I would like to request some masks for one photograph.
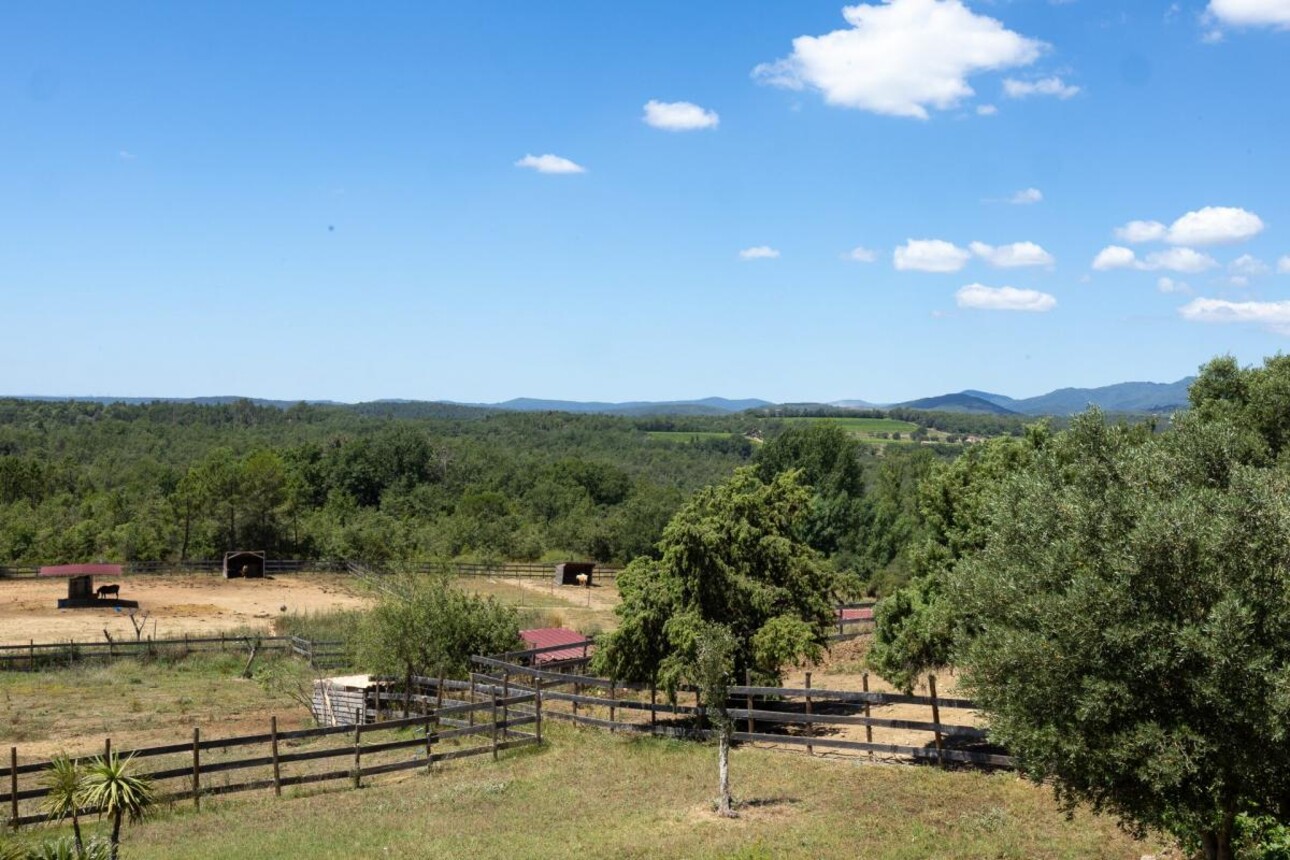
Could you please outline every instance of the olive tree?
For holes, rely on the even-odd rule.
[[[1224,413],[1201,409],[1161,436],[1109,424],[1095,411],[1080,417],[1037,452],[1029,464],[999,481],[982,508],[983,542],[949,572],[945,591],[961,615],[956,656],[967,687],[990,717],[991,735],[1016,755],[1031,778],[1051,782],[1063,803],[1083,802],[1116,814],[1133,829],[1158,828],[1174,833],[1209,860],[1230,859],[1238,815],[1268,815],[1285,822],[1290,805],[1290,472],[1267,461],[1267,446]]]

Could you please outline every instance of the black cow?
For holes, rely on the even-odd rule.
[[[118,597],[120,588],[119,584],[112,584],[99,586],[96,590],[96,598],[101,599],[111,595],[114,598]]]

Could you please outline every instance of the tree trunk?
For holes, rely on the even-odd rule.
[[[110,855],[111,860],[118,860],[119,854],[119,850],[120,832],[122,820],[122,811],[118,808],[114,813],[111,833],[110,838]]]
[[[77,812],[73,810],[71,818],[74,832],[74,840],[78,860],[85,856],[85,850]]]
[[[729,762],[730,734],[728,725],[723,725],[719,733],[719,788],[720,792],[717,811],[720,816],[731,818],[735,817],[732,805],[729,780]]]
[[[192,517],[191,504],[185,504],[183,536],[181,551],[180,557],[181,561],[187,559],[190,537]]]

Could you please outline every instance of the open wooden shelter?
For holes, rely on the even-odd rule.
[[[99,596],[93,584],[93,576],[121,577],[122,566],[118,564],[73,564],[41,567],[39,573],[40,577],[65,577],[68,581],[68,596],[57,601],[58,608],[99,608],[108,607],[137,608],[138,602],[130,600],[123,600],[116,596],[109,598]]]
[[[580,585],[591,586],[593,573],[596,566],[594,562],[575,562],[570,561],[556,564],[554,580],[556,585]],[[582,581],[578,580],[578,575],[585,575],[586,579]]]
[[[265,574],[267,555],[264,551],[249,551],[244,550],[225,552],[223,566],[223,574],[226,579],[242,577],[251,578],[263,578]]]

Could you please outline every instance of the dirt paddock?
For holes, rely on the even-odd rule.
[[[138,615],[148,613],[147,633],[162,639],[185,634],[206,635],[248,626],[268,631],[275,617],[285,614],[301,614],[368,605],[369,600],[355,588],[352,578],[335,574],[285,574],[259,579],[224,580],[219,574],[127,575],[111,580],[121,585],[120,597],[139,602]],[[102,640],[104,628],[117,639],[132,639],[136,636],[126,610],[82,608],[56,609],[56,599],[66,596],[67,582],[62,578],[37,579],[0,579],[0,644],[21,644],[32,640],[39,642]]]

